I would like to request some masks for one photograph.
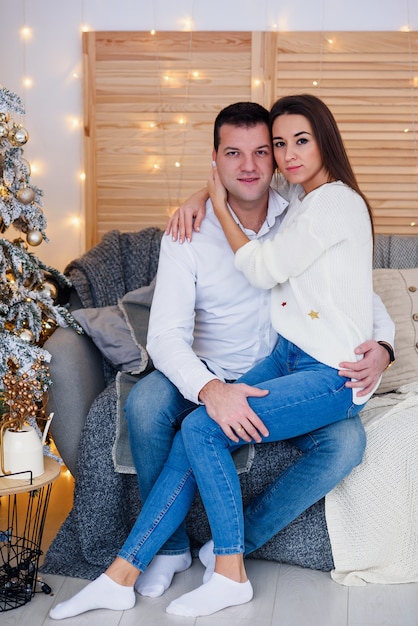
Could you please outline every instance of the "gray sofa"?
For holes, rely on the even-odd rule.
[[[51,375],[53,383],[50,391],[49,409],[55,413],[51,428],[52,435],[63,460],[76,479],[74,506],[47,553],[43,570],[48,573],[94,578],[111,562],[130,529],[141,506],[135,474],[116,472],[113,455],[118,411],[117,400],[116,371],[87,335],[78,335],[71,329],[58,328],[44,346],[51,354]],[[69,265],[65,272],[72,280],[71,307],[112,307],[128,292],[150,284],[156,272],[161,231],[152,227],[138,233],[109,232],[100,244]],[[322,499],[255,553],[252,557],[270,559],[328,571],[333,568],[332,550],[326,524],[324,503]],[[244,503],[268,486],[272,479],[298,458],[299,452],[286,442],[254,446],[243,462],[238,459]],[[374,264],[375,268],[394,267],[418,267],[418,237],[380,236],[376,238]],[[209,529],[203,508],[198,495],[187,518],[188,528],[194,553],[209,536]],[[145,341],[149,308],[140,307],[137,332]]]

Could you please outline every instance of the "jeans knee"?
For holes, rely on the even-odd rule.
[[[194,414],[196,412],[192,412],[191,414],[186,417],[183,421],[181,426],[181,430],[183,438],[185,441],[189,440],[191,436],[194,432],[195,425]]]
[[[181,428],[184,441],[191,442],[199,442],[203,445],[211,434],[208,430],[208,425],[215,426],[215,423],[208,417],[204,407],[199,407],[193,411],[183,420]]]
[[[353,446],[355,450],[355,454],[357,458],[355,465],[359,465],[362,461],[364,453],[366,446],[367,439],[365,431],[360,419],[359,418],[360,426],[355,430],[355,434],[353,436]]]
[[[340,438],[339,455],[339,459],[343,472],[348,473],[355,467],[361,463],[362,461],[366,445],[366,436],[363,425],[359,417],[357,416],[343,421],[344,431],[344,437]]]

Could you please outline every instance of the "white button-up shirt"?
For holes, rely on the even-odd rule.
[[[194,232],[192,242],[181,244],[172,241],[170,236],[164,236],[162,240],[156,286],[151,309],[148,336],[147,349],[156,368],[174,383],[183,396],[196,403],[201,389],[211,380],[217,378],[225,380],[238,378],[271,352],[277,340],[277,335],[271,326],[270,291],[254,288],[234,265],[234,255],[216,218],[209,200],[206,215],[198,234]],[[242,228],[248,237],[262,239],[273,237],[279,228],[282,216],[288,204],[278,193],[270,189],[267,218],[258,233]]]

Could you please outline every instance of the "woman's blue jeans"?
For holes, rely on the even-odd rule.
[[[254,368],[239,381],[269,389],[269,395],[263,398],[252,398],[248,400],[269,429],[270,436],[263,441],[290,439],[303,453],[300,459],[274,480],[267,490],[250,503],[243,514],[239,482],[230,452],[241,445],[230,441],[202,407],[191,413],[183,423],[182,431],[176,434],[168,459],[119,555],[143,571],[154,556],[183,521],[191,505],[196,489],[195,471],[209,519],[217,554],[227,554],[241,552],[250,553],[277,533],[301,513],[331,490],[361,460],[365,444],[364,430],[359,417],[354,417],[362,407],[352,404],[352,391],[344,387],[345,379],[339,377],[336,371],[320,364],[285,340],[280,339],[272,355]]]
[[[270,436],[263,438],[263,442],[289,439],[320,429],[325,426],[357,415],[363,406],[352,403],[352,389],[345,387],[346,380],[338,375],[338,371],[318,362],[286,339],[279,337],[273,353],[239,380],[269,390],[269,394],[262,398],[249,398],[249,404],[267,427]],[[216,554],[233,554],[245,551],[244,518],[239,480],[231,456],[231,450],[237,446],[208,415],[204,407],[200,407],[185,418],[182,427],[183,441],[210,523]],[[290,471],[287,477],[287,499],[291,500],[300,489],[304,490],[303,477]],[[326,458],[316,460],[312,458],[313,471],[318,461],[326,466]]]

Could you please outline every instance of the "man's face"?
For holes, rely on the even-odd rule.
[[[261,123],[251,127],[238,127],[228,124],[222,125],[219,132],[220,139],[218,153],[213,152],[213,157],[216,162],[219,176],[228,193],[228,200],[232,208],[251,208],[251,204],[257,205],[262,199],[266,199],[274,168],[273,155],[269,130],[266,124]]]

